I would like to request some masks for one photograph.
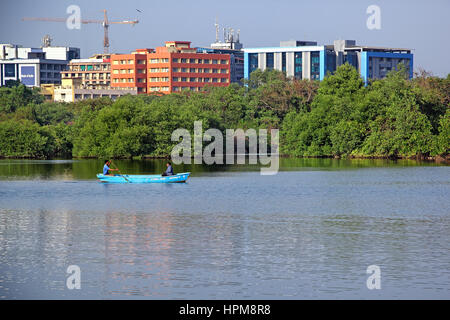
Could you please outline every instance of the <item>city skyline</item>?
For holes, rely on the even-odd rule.
[[[99,25],[81,25],[81,30],[70,30],[62,23],[48,22],[22,21],[22,17],[39,17],[64,18],[70,16],[65,12],[70,5],[79,5],[82,19],[103,19],[103,9],[107,9],[109,20],[140,20],[136,26],[123,25],[113,25],[110,29],[110,53],[128,53],[139,48],[153,48],[168,40],[191,40],[194,46],[208,46],[215,40],[216,32],[214,25],[216,16],[221,27],[220,32],[221,37],[223,26],[241,30],[240,39],[245,48],[278,46],[279,41],[292,39],[316,41],[320,44],[330,44],[336,39],[347,39],[356,40],[359,45],[411,48],[415,57],[415,72],[422,68],[444,78],[450,71],[450,65],[446,53],[450,48],[450,44],[443,40],[450,27],[450,23],[445,15],[450,7],[450,2],[443,0],[437,0],[432,3],[399,0],[394,3],[390,1],[347,1],[345,5],[331,1],[307,2],[285,0],[276,3],[268,1],[248,1],[244,3],[233,0],[223,3],[212,3],[202,0],[191,3],[184,1],[157,4],[133,0],[122,3],[76,1],[40,2],[36,8],[36,2],[22,0],[2,2],[0,13],[2,24],[0,31],[0,42],[33,47],[40,47],[43,36],[49,34],[53,39],[53,45],[77,47],[81,48],[81,57],[85,58],[103,52],[103,28]],[[378,5],[381,10],[381,30],[368,30],[366,22],[370,15],[365,12],[370,5]]]

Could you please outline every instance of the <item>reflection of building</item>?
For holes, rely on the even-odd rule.
[[[173,92],[179,92],[183,90],[198,91],[206,85],[213,86],[228,86],[230,82],[230,55],[226,54],[197,52],[197,49],[190,46],[191,42],[185,41],[168,41],[164,47],[157,47],[155,50],[151,49],[141,49],[127,55],[111,55],[111,87],[138,87],[138,93],[162,93],[167,94]]]
[[[110,87],[110,58],[109,54],[100,54],[92,57],[88,59],[75,59],[71,60],[67,66],[67,70],[61,72],[62,78],[65,79],[73,79],[80,78],[81,82],[81,85],[91,88],[95,88]]]
[[[322,80],[328,72],[333,73],[337,67],[345,63],[352,65],[359,71],[366,84],[369,79],[377,79],[384,78],[389,71],[395,70],[398,64],[403,63],[408,71],[411,79],[413,75],[413,55],[410,49],[358,46],[354,40],[336,40],[333,45],[327,45],[319,46],[316,42],[306,41],[297,41],[293,40],[280,42],[280,47],[244,49],[244,74],[245,78],[249,77],[250,73],[257,69],[273,69],[284,71],[289,78],[302,79]]]
[[[65,70],[68,60],[79,58],[80,52],[79,48],[65,47],[22,48],[21,46],[9,44],[0,44],[0,86],[4,86],[7,82],[11,80],[15,81],[20,80],[24,85],[32,87],[44,84],[57,84],[61,83],[60,71]]]
[[[81,78],[68,78],[66,79],[62,79],[62,84],[53,88],[55,102],[72,102],[87,99],[92,99],[104,97],[108,97],[114,100],[121,96],[129,94],[134,95],[138,94],[136,88],[114,88],[108,87],[96,88],[92,88],[82,85],[82,81]]]

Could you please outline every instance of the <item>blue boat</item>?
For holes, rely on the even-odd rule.
[[[97,178],[104,183],[164,183],[185,183],[191,174],[189,173],[182,173],[171,176],[153,175],[118,175],[120,174],[113,175],[109,175],[97,174]]]

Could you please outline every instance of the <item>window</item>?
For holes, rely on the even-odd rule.
[[[187,68],[183,68],[182,67],[181,72],[188,72],[188,69]]]
[[[228,72],[228,70],[226,69],[222,69],[220,70],[222,74],[227,74]]]
[[[173,68],[173,72],[180,72],[180,68]]]
[[[194,68],[190,68],[190,73],[195,73],[196,71],[196,69]]]
[[[294,57],[294,78],[298,80],[301,80],[302,78],[302,52],[295,52]]]
[[[180,91],[180,87],[176,86],[174,86],[173,89],[173,91]]]
[[[250,53],[249,56],[249,63],[250,61],[249,70],[249,74],[258,68],[258,54],[256,53]]]
[[[187,63],[187,59],[183,58],[182,60],[181,58],[181,63]]]
[[[221,78],[221,83],[227,83],[228,81],[228,79],[226,78]]]
[[[266,56],[266,68],[269,69],[273,69],[274,67],[274,53],[267,53]]]
[[[179,80],[179,78],[178,77],[174,77],[171,79],[175,82],[178,82]]]
[[[320,56],[319,52],[311,52],[311,79],[316,80],[318,80],[320,76],[319,77],[320,69]]]
[[[113,65],[118,65],[119,63],[119,61],[118,60],[114,60],[113,63]]]
[[[283,52],[281,53],[282,57],[282,71],[285,72],[286,72],[286,52]]]
[[[196,63],[196,59],[190,59],[190,63]]]
[[[187,82],[187,78],[186,77],[182,77],[181,80],[183,82]]]
[[[218,82],[218,78],[213,78],[212,81],[213,83],[217,83]]]
[[[173,57],[172,62],[177,63],[179,62],[179,59],[178,58],[174,58]]]
[[[204,59],[203,62],[205,64],[209,64],[210,62],[210,60],[208,59]]]
[[[169,68],[161,68],[161,72],[165,72],[163,73],[169,72]]]
[[[158,59],[157,58],[153,58],[148,61],[151,63],[158,63]]]
[[[218,60],[217,59],[213,59],[212,63],[214,64],[218,64]]]
[[[150,87],[150,91],[153,92],[160,91],[160,87]]]
[[[5,77],[15,77],[16,72],[15,71],[15,64],[5,64]]]
[[[191,77],[190,80],[190,82],[197,82],[197,78],[195,78]]]
[[[161,91],[165,92],[169,91],[169,87],[163,87],[162,86]]]
[[[206,68],[204,69],[204,73],[210,73],[211,71],[210,70],[212,69]]]
[[[228,64],[228,60],[221,60],[221,64]]]
[[[130,60],[132,59],[128,60],[128,64],[134,64],[134,60]]]
[[[213,69],[213,73],[218,73],[218,69]]]

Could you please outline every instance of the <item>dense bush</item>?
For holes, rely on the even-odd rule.
[[[283,73],[276,71],[254,71],[245,86],[232,85],[221,88],[206,87],[202,92],[185,92],[161,96],[126,96],[114,101],[107,98],[80,101],[75,103],[45,103],[37,89],[29,89],[21,84],[8,88],[0,88],[0,156],[11,157],[52,157],[62,155],[78,157],[98,157],[169,156],[175,143],[171,141],[171,133],[179,127],[193,131],[194,120],[203,121],[203,129],[216,128],[223,131],[228,128],[280,128],[280,147],[283,154],[297,156],[411,157],[421,155],[448,155],[450,139],[450,78],[442,79],[422,73],[412,80],[406,80],[404,70],[393,71],[386,79],[374,81],[365,87],[357,71],[349,65],[342,65],[333,75],[329,75],[321,82],[305,80],[289,80]]]

